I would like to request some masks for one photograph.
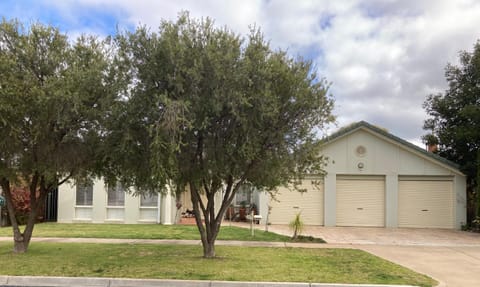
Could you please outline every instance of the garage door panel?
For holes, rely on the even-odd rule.
[[[383,227],[385,222],[385,183],[383,177],[359,177],[349,176],[347,177],[338,177],[337,182],[336,195],[337,193],[336,226],[374,226]]]
[[[275,197],[277,201],[271,200],[270,205],[272,208],[269,217],[269,222],[273,224],[287,224],[292,221],[297,213],[301,211],[301,217],[305,224],[310,225],[324,225],[324,203],[323,180],[316,178],[308,178],[303,180],[298,188],[308,190],[305,192],[301,192],[283,187],[279,188],[278,192]]]
[[[429,180],[399,180],[399,214],[398,218],[399,222],[399,227],[438,228],[454,228],[453,215],[453,181]]]

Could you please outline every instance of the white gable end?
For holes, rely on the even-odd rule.
[[[354,131],[326,144],[321,152],[328,158],[326,171],[338,174],[394,174],[413,175],[446,176],[455,174],[451,169],[440,164],[431,159],[416,153],[408,148],[387,138],[365,129],[358,129]]]

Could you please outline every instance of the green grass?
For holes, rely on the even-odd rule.
[[[363,251],[351,249],[256,248],[217,246],[217,259],[201,259],[201,246],[119,244],[33,243],[27,254],[13,254],[11,250],[12,244],[4,242],[0,245],[0,262],[5,262],[0,269],[0,275],[33,275],[52,276],[154,278],[211,280],[244,281],[308,282],[389,284],[403,284],[423,286],[432,286],[436,284],[434,280]]]
[[[33,237],[94,238],[142,239],[175,239],[196,240],[200,239],[199,233],[197,227],[192,225],[171,225],[145,224],[79,224],[44,223],[35,225]],[[261,241],[281,242],[290,241],[289,237],[273,233],[260,230],[255,230],[255,237],[252,237],[249,229],[236,227],[222,226],[218,239],[219,240]],[[11,227],[0,228],[0,236],[12,236],[12,231]]]

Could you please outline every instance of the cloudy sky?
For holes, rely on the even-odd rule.
[[[447,86],[444,76],[444,68],[447,63],[458,64],[458,51],[463,50],[471,51],[475,42],[480,38],[480,0],[339,0],[335,1],[279,0],[179,0],[175,1],[133,0],[30,0],[1,0],[0,5],[0,14],[7,19],[16,18],[24,22],[39,21],[56,26],[73,37],[82,33],[91,33],[103,36],[115,33],[116,29],[134,29],[139,23],[156,29],[162,19],[174,20],[180,11],[187,10],[194,17],[212,17],[218,26],[227,26],[235,32],[245,35],[252,24],[260,27],[273,47],[287,50],[293,56],[298,56],[314,61],[320,75],[332,83],[331,92],[336,102],[337,127],[363,120],[384,127],[394,134],[421,146],[422,125],[426,115],[421,106],[427,95],[444,91]]]

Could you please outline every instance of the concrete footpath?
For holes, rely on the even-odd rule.
[[[270,282],[249,282],[215,281],[179,280],[162,280],[140,279],[125,279],[103,278],[49,277],[34,277],[24,276],[20,277],[14,276],[0,276],[0,286],[18,287],[22,286],[49,287],[168,287],[256,287],[285,287],[289,286],[298,287],[384,287],[413,287],[406,285],[379,285],[357,284],[332,284],[310,283],[292,283]]]
[[[48,242],[53,243],[57,242],[66,243],[93,243],[116,244],[154,244],[177,245],[201,245],[201,240],[188,240],[142,239],[116,239],[94,238],[71,238],[49,237],[33,237],[30,242]],[[273,247],[277,248],[284,247],[313,248],[352,248],[359,249],[351,245],[341,244],[302,243],[280,242],[247,241],[238,241],[230,240],[226,241],[222,240],[216,240],[216,246],[232,246],[255,247]],[[0,242],[5,241],[9,242],[12,241],[12,237],[0,237]]]

